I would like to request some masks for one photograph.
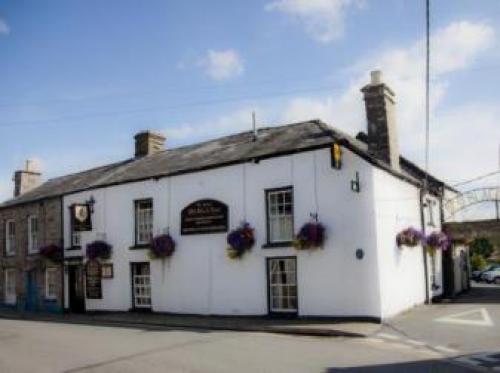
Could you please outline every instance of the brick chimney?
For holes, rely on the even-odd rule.
[[[22,170],[15,171],[13,179],[14,183],[14,197],[17,197],[40,185],[41,183],[41,175],[40,171],[36,168],[34,160],[27,160],[25,164],[25,168]]]
[[[369,153],[376,158],[386,163],[396,170],[400,170],[399,159],[400,154],[399,150],[397,134],[397,129],[395,117],[395,94],[382,80],[382,72],[377,70],[371,72],[371,82],[360,90],[364,94],[368,131],[367,140]]]
[[[161,134],[149,131],[142,131],[135,135],[135,157],[141,157],[150,155],[158,152],[164,150],[164,146],[166,138]]]

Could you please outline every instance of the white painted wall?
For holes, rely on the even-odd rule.
[[[425,302],[425,284],[423,248],[419,246],[413,248],[405,247],[399,248],[396,244],[396,235],[402,230],[411,226],[417,229],[421,229],[421,216],[419,204],[419,188],[400,180],[386,172],[375,169],[375,186],[374,191],[377,232],[378,264],[379,262],[382,312],[383,318],[390,317],[404,310]]]
[[[386,194],[414,192],[414,188],[377,169],[344,148],[343,169],[335,170],[330,167],[329,148],[282,157],[173,177],[126,184],[64,196],[65,247],[69,247],[69,205],[94,198],[93,231],[82,235],[83,247],[101,232],[106,232],[106,239],[113,247],[114,279],[103,279],[103,300],[86,300],[87,310],[129,310],[131,306],[130,261],[149,261],[146,250],[129,250],[134,243],[134,199],[154,198],[154,233],[161,233],[168,227],[177,244],[176,251],[171,259],[151,261],[152,307],[154,311],[181,313],[235,315],[267,315],[266,257],[297,256],[298,275],[299,315],[318,316],[380,316],[393,313],[422,300],[418,288],[423,288],[423,276],[417,277],[420,269],[418,250],[401,254],[394,248],[395,232],[405,222],[387,216],[406,209],[411,221],[418,218],[418,201],[388,207],[381,201],[374,205],[374,197],[381,198]],[[326,227],[328,235],[324,249],[310,252],[298,252],[292,248],[261,248],[266,241],[265,189],[293,185],[295,205],[295,232],[309,220],[310,213],[318,212],[320,220]],[[202,198],[213,198],[226,203],[229,208],[230,230],[245,219],[255,227],[257,245],[239,261],[226,258],[226,233],[180,236],[180,212],[189,203]],[[411,282],[415,289],[394,304],[383,303],[392,291],[400,294],[407,291],[407,282]],[[360,174],[361,193],[353,193],[349,185],[357,170]],[[366,253],[362,260],[356,259],[355,252],[359,247]],[[67,251],[66,256],[85,254],[77,251]],[[398,272],[409,278],[403,282],[397,278]],[[387,183],[387,193],[383,192],[383,183]],[[384,244],[389,254],[382,255]],[[413,262],[416,267],[408,274]],[[379,286],[385,286],[382,294]]]

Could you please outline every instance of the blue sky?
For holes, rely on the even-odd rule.
[[[423,76],[424,0],[285,0],[243,1],[169,1],[93,0],[71,1],[3,0],[0,7],[0,199],[10,198],[12,172],[21,166],[26,158],[37,158],[46,178],[129,157],[133,154],[133,134],[144,129],[160,130],[166,134],[172,147],[251,128],[251,110],[256,110],[259,125],[271,125],[317,117],[353,135],[366,127],[360,87],[369,80],[369,70],[382,68],[386,81],[396,92],[398,100],[397,114],[401,151],[415,162],[423,163]],[[452,183],[495,170],[498,166],[500,131],[499,117],[500,51],[498,43],[500,28],[500,2],[496,0],[433,0],[432,5],[432,33],[433,37],[431,171]]]

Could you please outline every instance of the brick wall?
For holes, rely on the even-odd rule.
[[[62,246],[62,220],[61,209],[62,204],[60,198],[51,198],[43,201],[0,209],[0,303],[5,303],[4,268],[15,268],[17,272],[17,279],[16,290],[18,307],[23,309],[26,298],[26,280],[28,271],[34,271],[37,285],[38,295],[37,308],[41,310],[63,308],[63,287],[62,282],[63,274],[62,264],[49,262],[42,258],[37,254],[29,254],[28,249],[28,217],[34,215],[38,217],[38,247],[53,243]],[[48,266],[57,268],[59,280],[57,286],[57,299],[49,301],[45,300],[45,270]],[[16,222],[16,254],[12,256],[6,256],[6,222],[11,219]]]

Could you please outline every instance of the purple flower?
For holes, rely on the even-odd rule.
[[[53,244],[49,244],[49,245],[41,247],[39,251],[39,254],[44,257],[50,260],[57,261],[62,259],[63,255],[63,251],[61,247],[57,245]]]
[[[168,234],[163,234],[154,237],[151,241],[150,250],[151,255],[155,258],[159,258],[170,257],[174,253],[176,244],[172,237]]]
[[[412,227],[410,227],[400,232],[396,237],[396,242],[398,247],[405,246],[413,247],[418,245],[423,241],[424,237],[421,231],[418,230]]]
[[[450,245],[450,241],[448,237],[445,233],[441,232],[432,232],[426,237],[425,242],[426,246],[430,248],[435,250],[440,249],[440,250],[444,251],[448,249]]]
[[[315,222],[311,222],[303,225],[296,237],[294,241],[294,246],[299,249],[306,249],[313,248],[322,247],[324,242],[325,236],[325,230],[324,226],[320,223]]]
[[[227,236],[228,249],[236,251],[235,257],[239,257],[243,255],[244,252],[251,249],[255,243],[254,230],[249,223],[243,222],[241,226],[234,230],[230,232]]]
[[[104,241],[97,240],[87,244],[86,248],[86,252],[87,258],[91,260],[95,259],[100,258],[105,260],[110,258],[111,257],[112,247],[111,245]]]

